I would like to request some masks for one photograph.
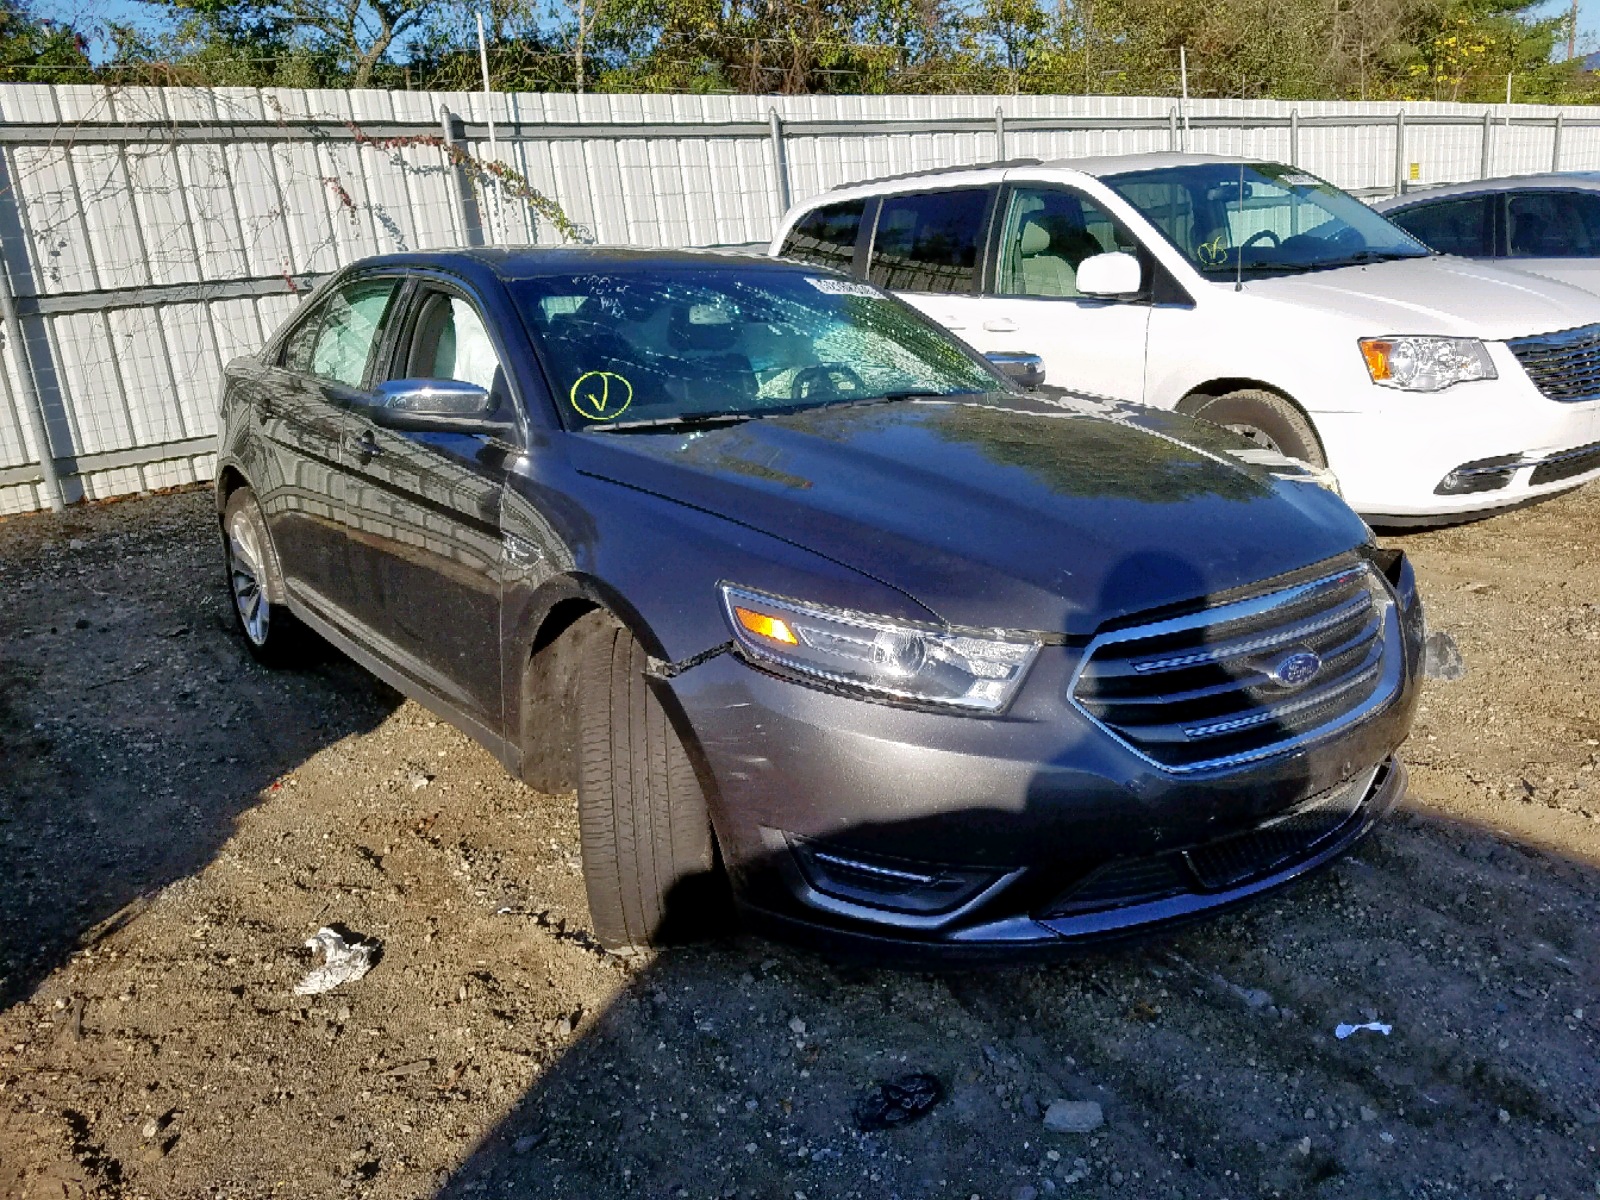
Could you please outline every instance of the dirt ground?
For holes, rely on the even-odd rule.
[[[1467,677],[1429,686],[1410,749],[1411,796],[1380,834],[1332,870],[1238,916],[1058,967],[962,974],[911,973],[841,965],[749,936],[686,948],[632,968],[598,950],[587,932],[573,797],[538,795],[509,780],[487,753],[333,654],[302,672],[274,675],[254,665],[231,629],[207,495],[194,492],[0,523],[0,1195],[7,1198],[704,1197],[1039,1200],[1044,1197],[1593,1197],[1600,1186],[1600,954],[1600,487],[1473,526],[1394,539],[1416,560],[1432,626],[1459,640]],[[383,943],[370,976],[320,998],[294,996],[308,935],[335,921]],[[851,1105],[873,1082],[914,1070],[934,1073],[948,1094],[922,1121],[892,1132],[857,1132]],[[1054,1099],[1099,1101],[1105,1124],[1087,1135],[1047,1132],[1040,1111]],[[1392,1023],[1339,1041],[1338,1023]]]

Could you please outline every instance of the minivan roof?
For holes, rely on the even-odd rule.
[[[1178,167],[1263,161],[1255,156],[1233,156],[1167,151],[1159,151],[1137,154],[1056,159],[1045,161],[1041,165],[1048,168],[1068,169],[1099,177],[1142,171]]]
[[[1093,156],[1047,160],[1024,158],[945,166],[845,182],[834,186],[833,191],[842,191],[891,183],[899,183],[946,175],[1029,168],[1070,170],[1097,177],[1111,176],[1131,172],[1189,166],[1241,162],[1240,156],[1233,156],[1166,151],[1122,155]],[[1245,157],[1244,162],[1264,161],[1254,157]]]

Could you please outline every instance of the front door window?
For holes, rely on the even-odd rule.
[[[1085,259],[1103,253],[1134,250],[1134,243],[1096,203],[1074,191],[1042,189],[1015,189],[1009,202],[1003,234],[998,290],[1001,295],[1073,298],[1081,295],[1076,285],[1077,269]]]

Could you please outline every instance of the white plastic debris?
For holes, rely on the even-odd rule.
[[[359,980],[372,968],[372,956],[377,944],[366,941],[347,941],[339,932],[324,926],[304,944],[321,960],[293,989],[295,995],[321,995],[341,985]]]
[[[1373,1032],[1388,1036],[1392,1031],[1392,1025],[1373,1021],[1360,1024],[1340,1023],[1334,1031],[1336,1039],[1342,1040],[1346,1039],[1356,1032],[1364,1030]]]

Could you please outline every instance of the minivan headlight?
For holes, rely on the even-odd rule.
[[[1014,696],[1043,643],[1034,636],[987,630],[980,634],[918,626],[890,619],[782,598],[728,584],[719,586],[725,614],[737,645],[750,659],[804,682],[836,685],[863,693],[869,698],[904,701],[988,713],[1001,711]]]
[[[1395,337],[1361,339],[1359,345],[1372,381],[1378,385],[1411,391],[1434,392],[1465,381],[1498,378],[1485,345],[1477,338]]]

